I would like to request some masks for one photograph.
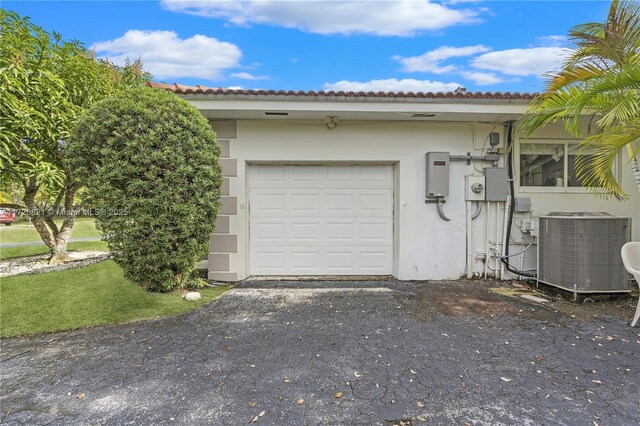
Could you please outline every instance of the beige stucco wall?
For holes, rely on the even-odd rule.
[[[425,153],[429,151],[448,151],[452,154],[464,154],[470,152],[479,155],[489,133],[493,131],[502,132],[501,125],[461,123],[407,122],[341,122],[331,131],[321,120],[307,121],[265,120],[247,121],[237,120],[236,137],[230,140],[230,156],[235,162],[235,177],[230,178],[229,193],[235,198],[237,214],[229,216],[229,233],[236,236],[237,246],[228,256],[229,271],[240,279],[248,277],[249,231],[248,227],[247,178],[248,168],[255,163],[290,163],[375,162],[395,164],[395,178],[394,234],[395,240],[393,275],[400,279],[457,279],[466,273],[467,230],[464,175],[481,175],[483,168],[491,164],[479,161],[467,166],[465,162],[451,162],[450,193],[443,210],[452,220],[447,223],[438,217],[435,205],[424,203],[425,183]],[[623,187],[632,195],[632,199],[624,203],[602,200],[582,191],[547,193],[541,191],[523,192],[516,187],[517,195],[531,197],[533,212],[515,217],[531,217],[557,210],[588,211],[606,211],[613,214],[633,217],[633,239],[640,240],[640,199],[631,182],[631,175],[627,167],[621,168]],[[496,238],[502,234],[505,203],[493,203],[489,213],[485,204],[482,214],[472,224],[469,234],[473,240],[473,253],[477,249],[493,251]],[[566,137],[562,130],[548,130],[535,137]],[[483,273],[485,263],[472,259],[474,273]],[[525,264],[536,261],[533,255]],[[501,145],[505,141],[501,134]],[[514,246],[512,252],[519,248]]]

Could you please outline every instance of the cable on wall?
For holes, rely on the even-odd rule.
[[[531,272],[519,270],[510,265],[509,258],[509,248],[511,237],[511,230],[513,223],[513,218],[515,206],[514,178],[513,165],[513,142],[512,138],[513,128],[513,121],[508,121],[505,125],[507,160],[507,166],[509,189],[510,194],[509,199],[509,207],[506,234],[504,253],[500,258],[506,269],[514,274],[531,278],[536,278],[538,274]]]

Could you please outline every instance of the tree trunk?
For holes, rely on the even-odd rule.
[[[64,203],[65,217],[62,226],[56,232],[54,246],[52,249],[52,255],[49,261],[49,264],[56,264],[72,260],[67,253],[67,246],[76,217],[73,204],[75,193],[78,187],[76,184],[70,184],[65,188],[64,199]]]
[[[74,198],[78,185],[74,184],[70,184],[63,190],[64,194],[64,203],[65,217],[62,225],[59,229],[54,222],[47,226],[47,222],[53,222],[53,217],[45,217],[35,202],[35,198],[39,188],[35,183],[35,179],[31,179],[28,185],[25,185],[25,194],[23,200],[26,206],[29,211],[29,215],[35,228],[42,240],[50,250],[51,256],[49,260],[49,264],[58,264],[72,260],[67,253],[67,246],[75,220],[75,215],[73,203]],[[59,207],[60,196],[53,207],[55,216]]]
[[[25,192],[24,193],[23,201],[27,209],[28,215],[31,220],[33,225],[44,243],[52,250],[55,244],[54,238],[46,224],[43,216],[41,213],[39,208],[35,202],[35,198],[37,194],[39,187],[36,185],[34,176],[32,176],[27,185],[26,181],[24,187]]]
[[[66,262],[73,260],[70,257],[67,252],[68,235],[66,238],[62,238],[56,237],[54,245],[51,249],[51,256],[49,260],[49,265],[55,265]]]
[[[49,261],[51,265],[69,261],[71,260],[67,253],[67,246],[75,220],[75,213],[67,209],[65,218],[59,231],[55,237],[54,246],[52,249],[52,255]],[[70,198],[74,198],[72,194]]]
[[[36,214],[37,215],[28,215],[31,219],[33,225],[36,230],[44,243],[51,249],[53,249],[55,242],[54,238],[51,233],[45,222],[43,217]],[[35,208],[33,207],[26,206],[30,209]]]

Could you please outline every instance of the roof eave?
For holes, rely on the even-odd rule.
[[[246,94],[226,93],[222,94],[192,93],[175,93],[179,96],[186,100],[238,101],[273,101],[296,102],[329,102],[352,103],[399,103],[422,104],[516,104],[521,105],[530,103],[533,98],[493,97],[448,97],[444,96],[438,97],[416,96],[410,97],[388,96],[382,97],[360,96],[336,95],[301,95],[256,94],[250,93]]]
[[[342,102],[407,103],[496,103],[500,104],[511,103],[523,104],[531,101],[537,95],[528,93],[492,92],[468,92],[464,91],[448,92],[390,92],[316,91],[234,90],[236,89],[214,88],[202,86],[187,86],[176,84],[167,84],[151,82],[148,86],[170,91],[186,99],[195,100],[209,99],[214,100],[271,101]]]

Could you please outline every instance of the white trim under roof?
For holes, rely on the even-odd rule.
[[[291,120],[318,119],[327,116],[338,116],[342,120],[380,120],[403,121],[452,121],[491,122],[517,119],[525,113],[529,106],[529,101],[515,103],[512,99],[508,101],[486,100],[474,100],[474,102],[454,102],[442,100],[436,103],[415,102],[396,102],[382,101],[372,102],[370,98],[366,102],[313,100],[304,100],[242,99],[230,99],[226,97],[216,97],[212,99],[206,99],[207,95],[180,95],[186,100],[202,112],[206,117],[214,119],[287,119]],[[430,117],[413,117],[414,114],[434,114]],[[269,112],[282,113],[277,115],[268,115]]]

